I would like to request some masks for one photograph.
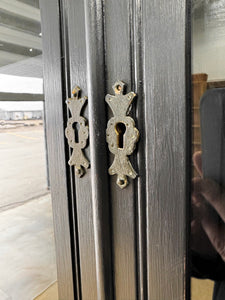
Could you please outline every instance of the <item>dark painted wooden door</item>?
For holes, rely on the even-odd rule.
[[[186,299],[188,292],[186,238],[187,227],[186,220],[188,181],[189,171],[187,167],[189,141],[187,137],[189,125],[187,118],[188,113],[189,45],[188,15],[189,9],[186,0],[159,0],[155,1],[143,0],[84,0],[41,0],[45,92],[50,174],[53,204],[57,253],[59,294],[60,300],[81,299],[107,299],[127,300],[138,299],[165,300]],[[134,91],[137,95],[132,110],[132,116],[140,133],[140,139],[136,149],[130,158],[139,175],[135,180],[129,179],[129,184],[123,191],[116,185],[116,176],[108,176],[108,169],[112,160],[106,141],[106,126],[111,114],[105,101],[105,94],[113,94],[112,86],[119,79],[127,84],[127,92]],[[85,154],[90,162],[90,167],[82,178],[75,177],[74,168],[67,163],[71,154],[64,133],[69,114],[65,101],[71,94],[72,88],[77,85],[82,89],[82,96],[88,96],[88,102],[82,113],[88,119],[89,129],[89,143],[85,150]]]

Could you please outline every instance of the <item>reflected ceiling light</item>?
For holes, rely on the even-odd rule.
[[[40,32],[39,34],[40,38],[42,36],[42,32]]]
[[[34,50],[31,48],[28,50],[31,52]]]

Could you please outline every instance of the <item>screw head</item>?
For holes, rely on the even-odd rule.
[[[83,167],[75,167],[75,173],[78,177],[82,177],[84,173],[83,169],[81,168]]]
[[[121,176],[123,177],[118,177],[117,182],[117,184],[121,189],[125,188],[128,184],[128,182],[126,176]]]

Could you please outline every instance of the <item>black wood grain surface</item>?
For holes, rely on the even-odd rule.
[[[137,294],[136,275],[136,220],[135,216],[136,210],[136,202],[134,190],[133,180],[129,178],[129,184],[125,189],[121,190],[116,183],[116,175],[110,177],[111,214],[112,219],[113,256],[115,299],[135,299]],[[128,0],[124,1],[114,0],[116,1],[105,1],[105,44],[106,70],[107,94],[114,94],[112,87],[117,80],[121,80],[127,84],[127,92],[132,91],[136,93],[134,89],[133,78],[134,74],[133,69],[133,12],[132,1]],[[111,112],[109,109],[107,117],[111,118]],[[113,156],[110,156],[110,162],[112,162]],[[134,102],[143,100],[138,98]]]
[[[91,179],[91,170],[90,167],[82,178],[78,178],[71,174],[72,179],[75,183],[75,190],[74,199],[78,226],[79,253],[81,290],[81,295],[82,299],[97,299],[96,261],[95,258],[94,227],[93,223],[92,202]],[[77,1],[75,6],[73,1],[63,1],[64,5],[65,23],[65,34],[68,39],[64,41],[67,45],[67,64],[66,69],[68,76],[68,95],[70,94],[73,87],[77,84],[81,89],[81,96],[88,96],[87,83],[87,69],[86,48],[85,25],[84,1]],[[87,118],[89,125],[89,116],[88,112],[89,98],[87,104],[81,113]],[[84,151],[90,161],[90,148],[88,143],[86,148]]]
[[[80,299],[89,300],[101,299],[132,300],[180,300],[188,299],[187,274],[187,227],[188,177],[190,173],[190,158],[187,154],[190,144],[188,136],[190,123],[188,119],[190,107],[187,102],[188,98],[190,78],[190,33],[189,6],[187,0],[157,1],[140,0],[109,1],[97,0],[73,1],[61,0],[61,12],[56,0],[47,1],[41,0],[43,27],[46,108],[50,171],[57,251],[58,275],[60,300]],[[139,176],[135,180],[129,179],[129,186],[122,191],[116,184],[116,176],[108,176],[108,169],[113,158],[107,147],[105,133],[107,120],[112,115],[105,102],[105,94],[114,94],[112,86],[118,79],[127,83],[127,92],[134,91],[137,95],[131,113],[140,132],[140,140],[135,151],[130,158]],[[69,148],[65,147],[64,130],[66,125],[65,98],[70,96],[73,85],[79,85],[82,90],[82,96],[88,96],[88,103],[83,112],[89,123],[90,133],[89,144],[84,151],[92,164],[83,178],[75,178],[73,170],[67,167]],[[59,16],[61,20],[61,32],[59,26]],[[60,40],[62,48],[60,52]]]
[[[147,256],[148,294],[148,299],[160,300],[165,299],[184,299],[185,295],[186,255],[186,170],[186,134],[187,130],[186,123],[186,19],[186,1],[173,0],[169,1],[160,0],[150,1],[145,0],[143,2],[144,78],[145,110],[145,118],[147,182],[146,188],[147,192]]]
[[[84,0],[85,12],[86,45],[87,61],[87,83],[89,101],[88,102],[90,137],[90,151],[91,173],[92,204],[93,212],[96,264],[97,290],[97,299],[108,300],[113,299],[112,266],[111,259],[112,255],[110,218],[109,205],[109,188],[107,170],[107,156],[106,135],[105,131],[106,125],[106,111],[104,99],[105,95],[105,71],[104,48],[104,9],[102,0]]]
[[[44,83],[46,116],[46,126],[48,149],[50,177],[52,203],[55,235],[57,266],[57,274],[59,295],[59,299],[74,300],[72,261],[70,223],[69,210],[68,175],[66,168],[66,163],[64,127],[63,105],[64,105],[62,82],[61,55],[60,26],[60,12],[57,0],[45,1],[40,0],[40,4],[42,21],[43,44]]]

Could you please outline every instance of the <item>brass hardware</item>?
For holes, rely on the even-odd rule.
[[[89,161],[86,159],[82,150],[86,147],[89,131],[88,127],[86,124],[87,120],[84,117],[80,116],[81,111],[84,105],[87,100],[87,97],[80,98],[80,89],[77,85],[72,91],[73,97],[66,100],[66,103],[71,113],[72,117],[68,119],[67,126],[65,130],[65,134],[67,138],[69,146],[74,149],[71,156],[69,162],[68,162],[70,166],[75,165],[75,172],[78,177],[82,177],[84,174],[84,168],[89,168]]]
[[[117,184],[121,189],[125,188],[128,184],[127,176],[132,178],[136,178],[137,174],[133,168],[129,159],[128,156],[132,154],[135,148],[136,143],[139,138],[139,132],[137,128],[135,128],[135,122],[128,114],[131,108],[131,105],[136,95],[133,91],[129,93],[124,95],[125,82],[117,81],[113,86],[115,96],[111,95],[106,95],[105,100],[110,107],[114,115],[108,122],[107,127],[106,133],[106,137],[108,145],[110,152],[115,155],[114,160],[111,166],[108,171],[110,175],[117,174]]]

